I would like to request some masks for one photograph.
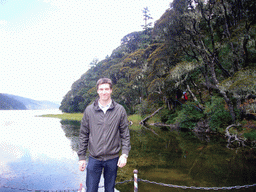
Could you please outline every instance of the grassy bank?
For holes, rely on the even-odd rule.
[[[72,120],[81,121],[82,117],[83,117],[83,113],[64,113],[62,114],[49,114],[39,116],[41,117],[47,117],[54,118],[58,118],[62,120]],[[139,125],[139,122],[143,119],[140,115],[136,114],[134,115],[132,115],[128,116],[128,119],[131,123],[132,121],[132,126],[130,126],[130,129],[136,130],[140,130],[141,129],[141,125]]]
[[[42,115],[39,117],[45,117],[58,118],[62,120],[72,120],[81,121],[82,117],[83,117],[83,113],[65,113],[61,114],[52,114]]]

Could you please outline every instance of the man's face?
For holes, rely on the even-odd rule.
[[[111,97],[112,89],[111,89],[109,84],[100,84],[98,87],[98,88],[97,92],[99,96],[101,101],[109,101]]]

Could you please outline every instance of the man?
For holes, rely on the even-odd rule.
[[[117,172],[118,167],[122,168],[126,165],[128,156],[130,149],[130,139],[127,116],[126,112],[123,106],[122,106],[111,99],[112,89],[112,81],[107,78],[100,78],[97,83],[97,91],[99,98],[95,100],[93,104],[89,105],[85,110],[81,123],[79,139],[80,143],[78,152],[79,160],[79,170],[84,172],[86,165],[86,152],[88,146],[89,154],[86,176],[86,192],[97,192],[102,170],[103,170],[105,192],[114,192],[114,189]],[[119,151],[122,150],[122,154],[119,158]]]

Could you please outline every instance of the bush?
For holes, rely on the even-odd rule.
[[[150,111],[151,109],[149,102],[146,100],[142,100],[140,105],[139,103],[136,107],[136,112],[142,116],[147,115],[145,114],[149,114],[152,112]]]
[[[196,103],[194,102],[187,102],[187,103],[182,105],[182,109],[181,110],[177,112],[177,116],[178,117],[174,118],[175,122],[176,122],[180,123],[180,127],[183,128],[193,129],[196,125],[198,121],[204,117],[204,113],[198,108]]]
[[[169,117],[173,112],[165,108],[166,109],[161,109],[163,110],[159,111],[159,115],[161,119],[161,122],[165,123],[171,118]]]
[[[248,139],[252,140],[256,140],[256,132],[254,129],[252,132],[248,133],[244,133],[243,136]]]
[[[205,114],[208,116],[209,120],[209,124],[210,128],[214,131],[219,131],[227,127],[232,121],[232,119],[230,113],[225,108],[225,103],[223,99],[224,98],[213,96],[210,102],[206,103]]]

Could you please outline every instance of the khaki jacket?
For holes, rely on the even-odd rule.
[[[85,109],[81,124],[79,138],[80,143],[78,152],[79,160],[85,160],[86,156],[87,148],[88,148],[90,156],[96,159],[101,160],[107,160],[115,158],[119,156],[119,152],[122,148],[122,154],[128,155],[130,150],[130,137],[128,125],[127,115],[125,110],[123,106],[119,104],[112,100],[112,104],[105,114],[98,105],[98,99],[92,104]]]

